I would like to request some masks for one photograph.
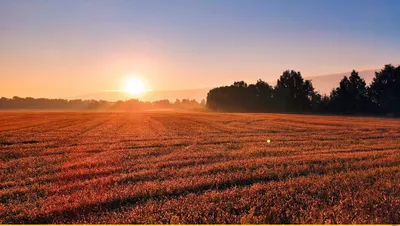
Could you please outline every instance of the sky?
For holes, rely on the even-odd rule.
[[[400,25],[400,1],[396,0],[276,0],[184,0],[180,1],[168,0],[124,1],[80,0],[40,1],[0,0],[0,96],[67,98],[84,94],[123,89],[125,81],[131,77],[140,77],[148,90],[168,90],[195,89],[228,85],[240,79],[252,84],[260,78],[266,81],[276,80],[284,70],[291,69],[302,72],[304,77],[383,67],[387,63],[400,64]]]

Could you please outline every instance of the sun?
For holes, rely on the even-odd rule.
[[[124,91],[131,94],[136,95],[140,94],[146,91],[145,86],[143,82],[143,81],[138,78],[129,78],[125,83],[125,89]]]

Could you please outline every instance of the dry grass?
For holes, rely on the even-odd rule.
[[[2,112],[0,118],[0,222],[5,223],[400,223],[400,120],[371,118],[261,114],[178,113],[170,112],[134,113],[78,113]]]

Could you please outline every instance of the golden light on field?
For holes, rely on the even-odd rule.
[[[236,114],[176,111],[120,111],[117,116],[115,112],[59,112],[0,111],[0,160],[2,164],[0,168],[2,190],[0,223],[95,223],[100,221],[109,224],[147,223],[230,224],[287,222],[292,223],[319,223],[334,222],[375,223],[398,222],[400,191],[399,143],[390,137],[398,134],[399,119],[362,118],[312,115],[313,124],[309,115],[279,114]],[[355,204],[356,208],[340,209],[340,218],[326,213],[338,210],[338,203]],[[67,134],[79,135],[79,140],[73,148],[67,148],[70,144],[65,142]],[[276,210],[252,218],[255,208]],[[355,139],[363,140],[365,147],[348,151],[354,144]],[[34,197],[17,194],[26,190],[36,192]],[[133,205],[127,201],[118,202],[114,200],[134,200],[143,200]],[[365,133],[354,133],[355,126],[365,129]],[[266,128],[275,134],[261,133],[260,128]],[[242,126],[234,128],[232,124],[225,122],[237,122]],[[121,81],[121,92],[125,83],[131,76]],[[235,204],[236,211],[224,210]],[[272,145],[272,137],[282,140]],[[342,137],[340,146],[335,139],[328,138]],[[62,162],[62,173],[53,173],[60,171],[59,157]],[[377,131],[377,128],[387,128],[387,132]],[[288,128],[305,128],[288,132]],[[145,77],[140,77],[148,89]],[[290,138],[290,142],[283,142],[282,138]],[[104,199],[105,190],[110,198]],[[337,164],[339,158],[345,165]],[[83,155],[76,155],[77,148]],[[305,137],[310,138],[308,142],[303,142]],[[164,212],[173,216],[166,218]],[[257,126],[248,122],[257,121]],[[331,128],[340,125],[340,130]],[[91,210],[91,206],[102,207]],[[274,214],[283,211],[288,214]],[[40,161],[30,160],[40,157]],[[266,144],[260,145],[263,139]]]
[[[140,94],[146,91],[145,85],[143,81],[141,79],[137,78],[129,78],[125,83],[125,87],[124,91],[131,94],[136,95]]]

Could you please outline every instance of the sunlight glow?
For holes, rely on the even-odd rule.
[[[141,94],[142,93],[146,91],[145,86],[142,80],[138,78],[129,78],[125,83],[125,92],[135,95]]]

